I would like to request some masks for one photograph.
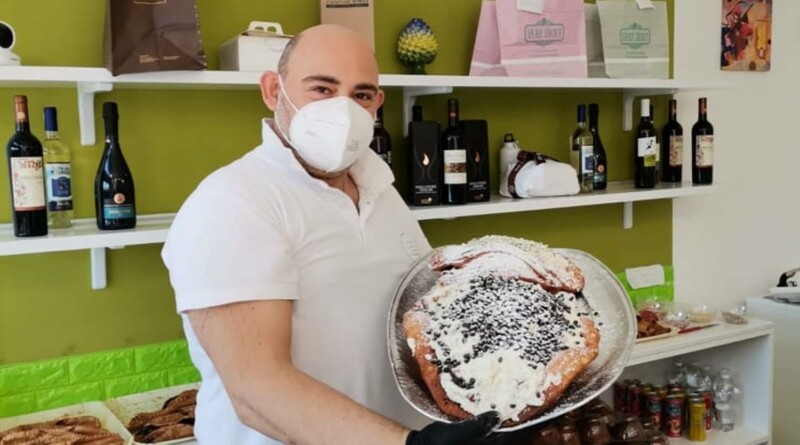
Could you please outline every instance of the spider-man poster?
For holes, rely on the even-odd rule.
[[[772,27],[772,0],[722,0],[722,39],[721,66],[723,70],[738,71],[769,71],[771,63]]]

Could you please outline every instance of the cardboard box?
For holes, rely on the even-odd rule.
[[[282,26],[277,23],[252,21],[248,30],[222,44],[219,50],[219,69],[229,71],[244,71],[253,72],[276,71],[283,52],[292,36],[283,34]]]
[[[375,46],[374,23],[374,0],[320,0],[321,16],[321,24],[337,24],[351,29],[359,33],[374,52]]]

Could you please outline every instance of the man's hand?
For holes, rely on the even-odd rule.
[[[486,437],[499,425],[500,421],[498,413],[493,411],[479,415],[473,419],[451,424],[437,422],[429,425],[419,431],[411,431],[407,437],[406,445],[478,445],[482,443],[480,440]]]

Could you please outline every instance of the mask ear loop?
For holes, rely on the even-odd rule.
[[[295,111],[296,114],[300,111],[295,105],[286,92],[282,78],[279,74],[278,80],[280,91],[283,96],[290,105]],[[292,148],[296,150],[291,140],[284,131],[281,127],[279,118],[277,120],[277,111],[275,114],[275,125],[281,135],[284,139]]]

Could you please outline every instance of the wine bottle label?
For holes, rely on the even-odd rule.
[[[695,166],[700,168],[713,166],[713,159],[714,135],[698,135],[696,138],[696,151]]]
[[[467,154],[466,150],[444,150],[444,184],[453,185],[467,184]]]
[[[47,196],[47,206],[49,211],[66,211],[73,210],[73,205],[71,185],[71,165],[68,163],[45,163],[45,177]]]
[[[656,137],[647,137],[645,138],[638,138],[637,151],[637,156],[643,159],[645,167],[656,167],[656,160],[657,148]]]
[[[682,166],[683,150],[683,136],[681,135],[670,136],[669,147],[669,165],[672,167],[677,167]]]
[[[36,211],[45,209],[45,193],[43,159],[42,157],[11,157],[10,164],[13,200],[13,207],[15,211]]]
[[[135,217],[135,208],[133,204],[121,204],[123,205],[114,204],[112,200],[104,200],[103,211],[103,218],[107,220],[111,220],[130,219]]]
[[[594,174],[595,166],[595,159],[593,151],[593,146],[589,145],[590,146],[582,146],[580,151],[581,155],[581,173],[585,175]]]

